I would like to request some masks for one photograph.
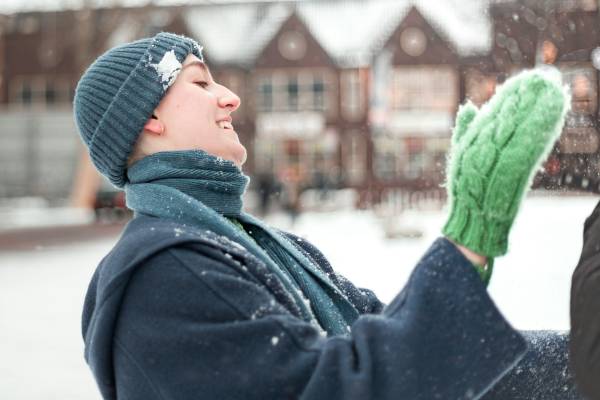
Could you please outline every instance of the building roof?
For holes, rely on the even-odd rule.
[[[243,3],[232,5],[195,6],[184,15],[189,28],[204,46],[210,60],[222,64],[251,64],[294,11],[305,24],[310,32],[336,62],[342,66],[357,66],[369,63],[413,6],[422,14],[458,54],[462,56],[487,53],[491,46],[491,22],[487,14],[487,7],[481,7],[482,1],[477,1],[478,5],[465,9],[457,6],[458,2],[449,2],[437,0],[379,0],[363,1],[353,0],[333,1],[303,1],[295,3]],[[470,1],[462,1],[461,5],[468,5]]]
[[[463,56],[489,52],[491,45],[491,23],[484,12],[469,12],[467,22],[463,11],[453,3],[439,0],[381,0],[366,2],[359,1],[337,2],[314,2],[298,4],[299,14],[305,17],[305,21],[320,42],[340,64],[369,62],[374,54],[378,53],[394,31],[400,24],[410,10],[415,7],[459,55]]]
[[[279,31],[286,20],[295,13],[322,47],[339,66],[349,67],[369,64],[412,8],[416,7],[421,14],[460,57],[488,53],[491,47],[491,22],[487,12],[488,0],[338,0],[258,1],[196,0],[186,3],[186,10],[182,15],[189,31],[204,47],[207,58],[215,64],[251,66],[265,47]],[[109,41],[111,45],[135,39],[138,30],[130,17],[130,22],[116,29]],[[38,9],[76,9],[83,4],[82,0],[44,0]],[[118,5],[129,6],[144,5],[148,0],[122,0]],[[20,0],[5,0],[0,8],[0,12],[14,6]],[[106,5],[110,0],[88,0],[87,5],[93,7]],[[154,5],[175,5],[179,0],[153,0]],[[21,1],[19,10],[30,9],[36,0]],[[150,15],[154,12],[146,9]]]
[[[315,38],[338,64],[345,66],[359,65],[369,63],[374,52],[384,37],[392,33],[393,29],[400,23],[402,15],[406,13],[408,6],[406,1],[371,1],[365,2],[352,0],[341,2],[310,2],[298,4],[297,9],[298,16],[306,25]]]
[[[252,63],[269,40],[274,36],[281,25],[291,14],[292,8],[285,4],[267,4],[248,3],[244,4],[200,6],[193,7],[183,15],[189,30],[204,47],[208,58],[213,62],[220,64],[246,65]]]

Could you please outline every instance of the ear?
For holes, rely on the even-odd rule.
[[[157,135],[160,135],[164,133],[164,125],[159,121],[155,115],[151,115],[153,116],[148,120],[144,126],[144,130],[148,131]]]

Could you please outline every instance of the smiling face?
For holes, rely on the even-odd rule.
[[[193,150],[203,150],[210,154],[233,162],[240,168],[247,158],[246,148],[241,144],[232,124],[231,114],[240,106],[240,99],[235,93],[214,81],[207,67],[196,56],[189,54],[183,63],[181,71],[155,110],[153,117],[148,121],[140,138],[138,153],[135,159],[160,151]]]

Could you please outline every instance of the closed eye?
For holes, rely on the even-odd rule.
[[[204,81],[196,81],[198,82],[193,82],[196,84],[204,88],[208,86],[209,85],[208,82]]]

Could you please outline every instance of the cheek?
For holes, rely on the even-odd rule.
[[[193,85],[178,86],[176,90],[168,94],[164,99],[166,108],[168,108],[170,113],[174,113],[179,116],[183,113],[198,112],[199,110],[206,109],[212,101],[212,95]],[[214,102],[216,103],[216,98]]]
[[[211,99],[207,97],[192,91],[183,92],[172,104],[169,119],[169,126],[193,137],[203,136],[202,133],[215,127],[211,125],[214,121],[210,114],[211,106]]]
[[[207,95],[199,95],[198,93],[194,93],[179,102],[179,116],[189,121],[194,121],[196,127],[203,130],[208,128],[208,124],[214,121],[215,118],[213,114],[215,107],[211,98]],[[209,127],[213,129],[213,126]]]

